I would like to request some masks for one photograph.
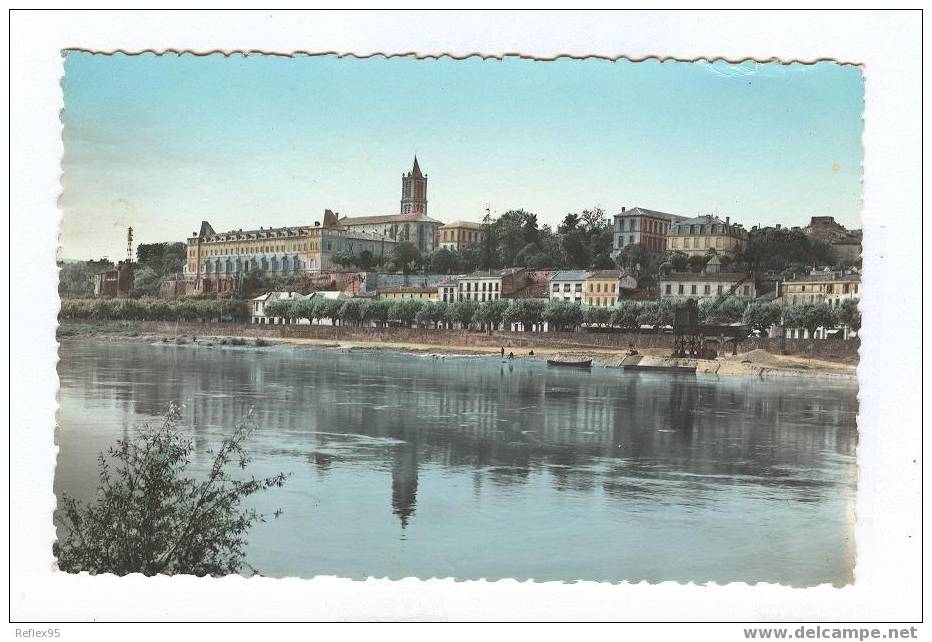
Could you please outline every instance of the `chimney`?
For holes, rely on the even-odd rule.
[[[726,225],[730,225],[730,216],[726,216]]]
[[[626,210],[626,207],[624,206],[622,206],[621,211],[623,214]]]

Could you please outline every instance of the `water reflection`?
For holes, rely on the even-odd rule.
[[[802,507],[812,504],[832,513],[822,519],[824,536],[811,538],[807,555],[826,555],[819,547],[836,541],[823,581],[847,581],[852,561],[846,512],[854,484],[856,392],[851,384],[708,379],[596,369],[590,373],[549,369],[537,362],[498,363],[498,359],[438,358],[386,354],[280,349],[256,350],[72,341],[63,344],[60,366],[62,405],[58,437],[61,452],[55,490],[90,494],[95,474],[93,455],[140,419],[161,414],[170,400],[183,400],[186,418],[201,453],[253,407],[260,428],[252,448],[265,466],[303,466],[308,476],[296,475],[292,491],[310,494],[338,520],[360,520],[361,503],[380,493],[398,528],[395,541],[409,540],[413,526],[438,532],[470,510],[497,520],[523,518],[527,529],[565,520],[564,527],[611,535],[624,511],[650,512],[660,524],[659,510],[687,510],[679,519],[693,524],[695,511],[732,509],[725,502],[748,503],[744,510],[763,519],[788,501],[801,508],[786,510],[789,528],[819,521]],[[465,501],[459,489],[466,488],[473,508],[449,504]],[[573,519],[571,513],[593,501],[597,506]],[[414,564],[430,563],[429,551],[421,549]],[[372,514],[372,530],[385,526]],[[632,536],[648,536],[653,524]],[[522,538],[521,523],[511,537]],[[800,534],[790,534],[794,547]]]

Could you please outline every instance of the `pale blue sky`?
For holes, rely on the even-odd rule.
[[[635,205],[682,215],[715,214],[746,224],[805,225],[811,215],[831,215],[847,227],[860,227],[863,83],[860,68],[832,64],[802,65],[603,61],[453,60],[318,57],[101,55],[68,53],[65,62],[62,256],[68,258],[123,257],[126,224],[134,226],[137,242],[185,239],[206,219],[218,230],[265,226],[313,224],[326,208],[354,216],[398,213],[401,173],[409,169],[415,151],[428,178],[428,214],[441,220],[480,219],[487,202],[498,213],[517,207],[537,212],[542,223],[557,224],[567,212],[599,205],[610,214]]]

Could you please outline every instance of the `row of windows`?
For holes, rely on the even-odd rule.
[[[737,239],[718,236],[716,237],[670,237],[669,242],[671,249],[687,249],[692,248],[696,249],[717,248],[722,249],[726,247],[734,247],[737,243]]]
[[[458,298],[452,289],[444,289],[442,299],[445,302],[470,301],[486,302],[500,299],[499,293],[495,292],[460,292]]]
[[[459,282],[459,290],[462,292],[480,292],[480,283],[464,282]],[[499,282],[481,282],[481,292],[499,292]]]
[[[696,284],[689,284],[689,295],[699,295],[699,286]],[[712,288],[711,284],[704,284],[702,287],[702,294],[707,296],[712,294]],[[686,295],[686,285],[681,283],[677,287],[677,295]],[[747,297],[751,296],[749,285],[743,285],[741,291],[742,296]],[[719,284],[715,286],[715,295],[720,295],[725,292],[723,284]],[[673,284],[667,283],[663,292],[667,295],[672,295]]]
[[[588,285],[588,292],[610,292],[615,293],[617,290],[617,283],[605,283],[599,282],[593,283],[589,282]]]
[[[721,234],[732,235],[740,235],[738,228],[720,224],[690,224],[689,226],[681,225],[673,226],[672,234],[689,235]]]
[[[450,230],[441,230],[441,242],[462,242],[471,243],[477,241],[480,237],[480,232],[478,231],[455,229]]]
[[[562,292],[570,292],[572,288],[576,292],[582,292],[582,283],[577,283],[573,284],[567,283],[562,283]],[[559,283],[554,283],[552,287],[552,292],[559,292],[561,287]]]
[[[791,304],[806,303],[825,302],[833,306],[839,306],[844,299],[840,298],[828,299],[824,295],[820,294],[798,295],[795,294],[787,297],[787,298]]]
[[[288,272],[301,270],[305,264],[297,257],[292,258],[284,257],[280,260],[275,256],[270,261],[264,257],[260,259],[247,259],[243,262],[239,259],[213,260],[207,260],[204,264],[204,272],[208,274],[233,274],[258,269],[265,271],[280,272],[278,271]],[[195,271],[194,266],[190,265],[189,271]]]
[[[617,302],[617,297],[587,297],[586,301],[588,305],[601,306],[614,306]]]
[[[842,283],[832,284],[828,284],[810,285],[809,292],[819,292],[845,294],[852,293],[858,293],[858,283]],[[789,293],[794,292],[807,292],[807,285],[803,284],[785,284],[786,291]]]
[[[636,222],[639,218],[633,217],[626,220],[628,221],[627,227],[625,224],[625,219],[619,218],[618,221],[617,231],[621,232],[628,231],[636,231],[641,230],[645,232],[657,234],[666,234],[669,228],[670,224],[668,223],[646,218],[642,219],[643,225],[636,228]]]
[[[242,246],[230,248],[208,248],[204,256],[248,255],[262,253],[293,251],[307,251],[308,247],[308,243],[294,243],[290,244],[281,244],[257,246]],[[195,256],[195,249],[190,249],[189,256]],[[316,244],[312,244],[312,249],[317,249]]]
[[[436,298],[435,294],[423,292],[407,292],[403,293],[385,293],[379,296],[385,299],[405,299],[409,298],[426,299]]]

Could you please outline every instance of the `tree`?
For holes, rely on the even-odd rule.
[[[567,301],[554,300],[550,300],[543,309],[542,316],[543,321],[548,324],[548,328],[552,331],[575,331],[582,324],[584,317],[582,308],[579,304]]]
[[[397,321],[408,327],[413,325],[418,312],[422,306],[422,301],[416,299],[406,298],[393,301],[390,307],[389,315],[392,320]]]
[[[351,298],[344,301],[340,308],[339,315],[342,321],[351,323],[358,328],[364,320],[366,315],[365,310],[369,301],[364,299]]]
[[[613,250],[613,230],[607,226],[592,232],[589,238],[589,253],[591,257],[591,267],[596,270],[607,269],[615,269],[615,263],[611,255]]]
[[[288,299],[273,299],[266,302],[263,309],[266,316],[272,318],[280,318],[291,319],[296,318],[296,314],[294,300]]]
[[[704,269],[709,258],[708,256],[698,255],[688,256],[687,262],[688,268],[692,273],[699,273]]]
[[[428,301],[416,312],[414,320],[417,326],[424,328],[429,327],[432,323],[432,309],[434,305],[434,302]]]
[[[595,208],[583,210],[579,216],[579,220],[584,230],[589,233],[600,232],[610,227],[608,220],[603,209],[597,206]]]
[[[462,329],[468,330],[474,319],[477,309],[477,303],[467,300],[449,304],[447,308],[447,319],[450,323],[459,324]]]
[[[339,299],[319,298],[314,307],[314,313],[318,319],[329,319],[333,325],[337,325],[340,320],[340,314],[342,303]]]
[[[355,258],[354,263],[359,270],[369,272],[377,263],[375,255],[369,249],[363,249]]]
[[[707,298],[700,301],[699,306],[699,314],[700,322],[706,324],[722,324],[737,323],[742,321],[747,302],[736,297],[722,295],[715,298]]]
[[[365,321],[373,323],[378,327],[383,327],[387,326],[391,311],[391,301],[380,299],[375,300],[370,300],[364,309],[363,315]]]
[[[113,269],[115,264],[106,259],[99,260],[64,262],[59,262],[59,284],[58,288],[60,296],[85,296],[94,293],[95,275],[100,272]]]
[[[641,311],[641,304],[636,301],[622,301],[612,309],[612,316],[611,323],[625,330],[636,330],[640,327],[639,318]]]
[[[503,321],[505,312],[510,304],[507,300],[499,299],[482,303],[477,308],[474,320],[486,326],[490,335],[493,330],[497,330]]]
[[[591,257],[588,245],[588,240],[584,231],[579,229],[573,229],[562,235],[562,250],[569,268],[585,268],[589,267]]]
[[[828,244],[806,235],[802,230],[767,228],[751,230],[746,244],[739,258],[755,270],[783,270],[794,265],[807,266],[832,264],[833,260],[831,249]]]
[[[528,244],[537,244],[539,239],[538,218],[536,214],[528,213],[524,222],[524,241]]]
[[[516,323],[522,324],[524,331],[531,332],[535,325],[543,323],[543,312],[545,305],[544,301],[536,299],[513,299],[506,310],[503,319],[504,322],[509,324]]]
[[[670,253],[668,260],[674,271],[683,272],[687,270],[689,266],[688,257],[685,253],[679,251]]]
[[[455,268],[457,258],[452,250],[445,248],[441,248],[434,251],[429,257],[430,267],[431,271],[436,274],[451,274]]]
[[[185,243],[179,242],[161,242],[148,244],[138,244],[136,252],[136,268],[149,267],[159,276],[162,277],[182,272],[187,259],[187,247]]]
[[[576,230],[580,221],[579,215],[574,213],[568,213],[558,227],[557,234],[565,235],[572,231]]]
[[[589,324],[601,327],[609,325],[612,321],[613,311],[611,307],[597,306],[588,306],[584,312],[584,320]]]
[[[135,295],[158,295],[160,288],[161,278],[151,267],[143,266],[133,271],[133,283],[131,293]]]
[[[774,303],[752,302],[745,309],[743,315],[743,322],[750,327],[762,333],[762,336],[766,336],[770,327],[780,322],[781,315],[782,311],[780,306]]]
[[[810,339],[814,336],[818,328],[823,327],[827,329],[835,327],[837,323],[837,317],[835,311],[830,305],[823,303],[805,303],[797,305],[792,305],[784,308],[784,327],[797,328],[804,328],[809,334]]]
[[[396,265],[401,268],[402,271],[406,276],[410,271],[411,266],[420,259],[420,253],[417,247],[409,241],[402,241],[395,246],[392,253],[393,259]]]
[[[533,225],[536,230],[536,216],[521,209],[507,211],[498,218],[493,225],[493,235],[496,242],[498,256],[495,264],[507,267],[516,265],[516,258],[519,252],[527,245],[528,227],[529,222],[533,216]]]
[[[231,435],[223,440],[216,452],[209,450],[213,460],[205,478],[198,479],[188,474],[188,466],[195,453],[194,443],[177,429],[181,416],[180,407],[173,403],[161,427],[144,426],[139,435],[129,440],[121,440],[98,458],[99,478],[97,498],[85,504],[65,494],[55,520],[65,528],[64,537],[52,545],[60,569],[67,572],[113,573],[120,576],[137,572],[149,576],[182,574],[219,576],[241,572],[245,568],[257,573],[245,560],[246,536],[255,523],[265,521],[265,515],[243,505],[253,495],[283,485],[288,477],[282,473],[266,478],[246,477],[231,474],[230,468],[247,469],[251,460],[243,444],[255,427],[250,417],[239,424]]]
[[[673,325],[674,310],[673,305],[669,299],[662,299],[659,301],[652,301],[643,303],[640,307],[638,318],[639,325],[649,325],[659,332],[666,326]]]
[[[859,308],[859,301],[856,299],[844,299],[839,305],[837,309],[837,320],[839,324],[847,325],[850,329],[856,333],[861,329],[861,314]]]

